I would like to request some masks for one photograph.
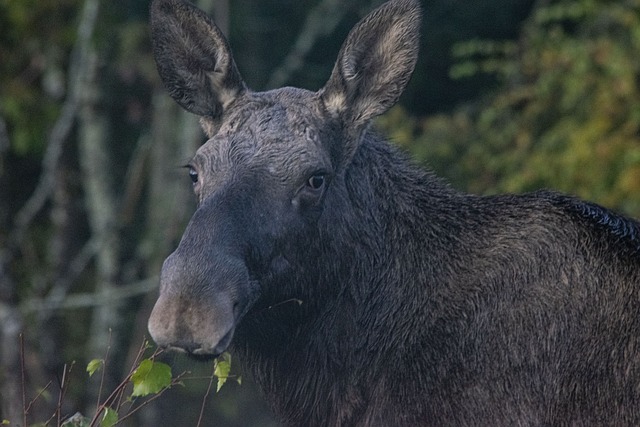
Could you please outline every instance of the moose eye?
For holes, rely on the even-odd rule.
[[[314,190],[319,190],[324,185],[325,181],[325,175],[321,174],[319,174],[311,176],[307,182],[308,187],[309,187]]]
[[[196,184],[198,181],[198,174],[196,170],[192,167],[189,167],[189,176],[193,184]]]

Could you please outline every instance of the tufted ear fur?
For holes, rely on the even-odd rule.
[[[227,40],[209,16],[188,2],[177,0],[154,0],[151,6],[151,32],[154,56],[160,76],[173,99],[188,111],[200,116],[205,131],[211,136],[216,132],[221,117],[226,108],[247,89],[236,67]]]
[[[407,84],[414,69],[417,60],[421,12],[418,0],[391,0],[369,14],[352,29],[342,47],[330,78],[321,92],[321,97],[327,110],[334,116],[343,120],[348,127],[360,132],[372,118],[383,113],[396,103]]]

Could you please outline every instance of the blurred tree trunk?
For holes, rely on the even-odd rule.
[[[21,373],[20,336],[23,326],[22,317],[15,305],[10,302],[15,296],[6,293],[6,289],[12,287],[13,280],[0,270],[0,280],[5,288],[0,296],[0,402],[0,411],[3,418],[10,420],[15,424],[22,423],[23,409],[21,394],[22,386]],[[4,266],[0,266],[2,271]]]
[[[22,329],[22,318],[16,307],[15,282],[9,273],[11,256],[8,248],[7,235],[9,224],[8,199],[7,177],[5,173],[5,155],[10,147],[9,138],[4,120],[0,116],[0,200],[4,201],[0,205],[0,412],[3,418],[16,421],[22,420],[22,405],[20,395],[21,382],[20,369],[19,333]]]
[[[113,355],[118,355],[122,350],[121,321],[122,301],[115,301],[108,297],[116,289],[119,272],[119,264],[120,240],[118,230],[118,200],[115,194],[113,180],[113,160],[110,154],[108,117],[101,107],[101,103],[103,95],[99,77],[98,63],[100,58],[95,50],[91,56],[91,66],[85,78],[79,120],[78,148],[86,207],[92,240],[97,244],[95,259],[96,273],[94,294],[102,302],[93,309],[86,354],[90,358],[106,358],[109,351],[108,364],[113,362]],[[112,390],[116,380],[107,375],[104,384],[100,385],[98,378],[91,382],[88,392],[89,408],[93,408],[99,393],[98,387],[102,386],[106,390]]]

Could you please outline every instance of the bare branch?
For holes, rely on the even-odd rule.
[[[216,366],[214,362],[213,366],[213,370],[209,379],[209,380],[206,391],[203,397],[198,420],[196,426],[200,427],[203,419],[206,405],[206,402],[210,394],[215,376],[215,370]]]
[[[291,76],[301,68],[304,64],[304,60],[319,38],[331,34],[342,19],[346,13],[355,2],[355,0],[322,0],[308,14],[301,31],[296,41],[291,50],[279,66],[274,69],[266,86],[268,88],[274,88],[286,85]],[[382,2],[379,0],[372,0],[373,6]]]
[[[27,314],[37,312],[41,310],[58,310],[73,309],[100,306],[145,294],[154,289],[157,285],[159,279],[154,277],[137,282],[112,289],[108,295],[101,292],[93,293],[81,293],[69,295],[62,301],[35,298],[24,301],[20,306],[20,310],[23,314]]]

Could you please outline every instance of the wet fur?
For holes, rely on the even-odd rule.
[[[262,93],[251,92],[241,80],[226,41],[209,18],[189,4],[176,0],[156,0],[152,7],[154,50],[161,77],[176,101],[199,116],[211,139],[195,155],[190,165],[200,176],[194,188],[199,204],[178,248],[163,265],[160,296],[148,325],[159,345],[180,347],[203,358],[223,352],[234,332],[231,348],[257,381],[278,419],[289,426],[598,425],[640,425],[640,223],[598,205],[553,192],[483,197],[457,192],[433,174],[418,167],[392,145],[369,130],[370,120],[396,102],[415,65],[420,12],[415,0],[392,0],[363,19],[346,39],[327,85],[316,93],[290,87]],[[318,172],[327,178],[325,189],[316,191],[304,184]]]

